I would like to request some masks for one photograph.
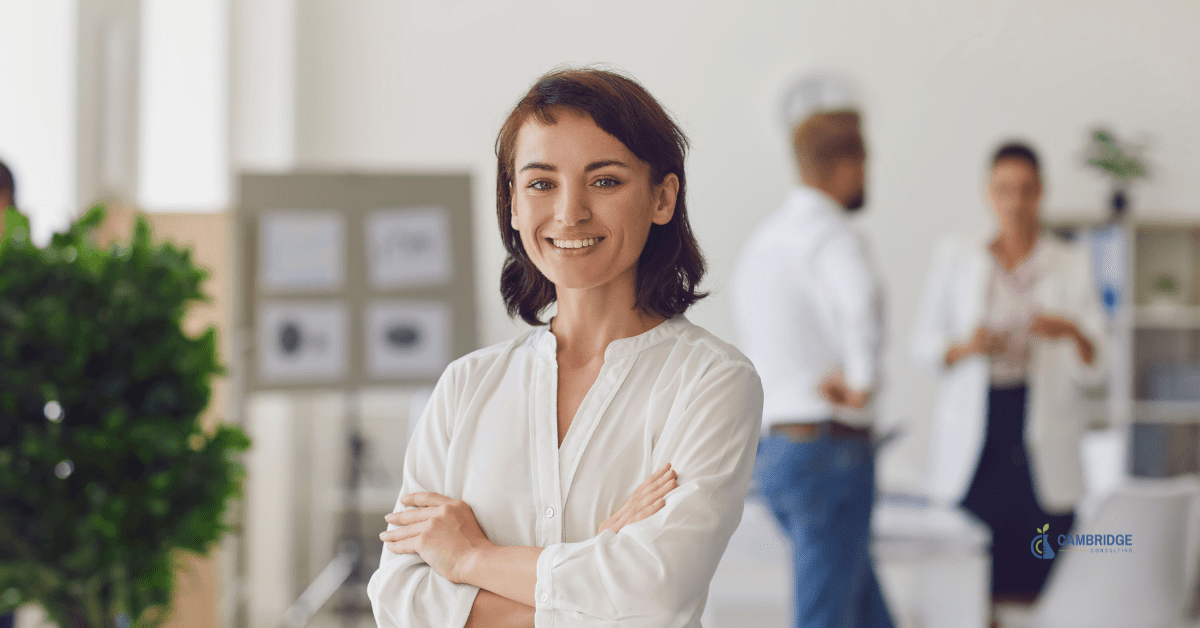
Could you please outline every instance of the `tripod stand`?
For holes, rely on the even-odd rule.
[[[342,586],[353,576],[358,575],[362,567],[361,526],[359,495],[367,444],[362,435],[358,395],[347,389],[345,393],[345,430],[349,453],[346,460],[346,487],[343,494],[344,502],[336,555],[319,573],[299,597],[287,608],[278,628],[304,628],[321,607],[340,590],[343,594],[338,612],[344,628],[354,628],[359,617],[354,607],[356,601],[353,589]]]

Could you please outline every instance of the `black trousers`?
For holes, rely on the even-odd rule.
[[[1067,534],[1074,523],[1074,512],[1053,515],[1043,511],[1036,498],[1027,461],[1024,437],[1027,402],[1027,387],[995,389],[989,390],[987,426],[984,447],[971,485],[961,504],[991,528],[993,537],[992,554],[992,596],[1027,596],[1040,594],[1054,560],[1037,558],[1029,546],[1042,526],[1049,524],[1048,537],[1055,540],[1059,534]]]

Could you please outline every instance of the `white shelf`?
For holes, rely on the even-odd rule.
[[[1134,421],[1139,423],[1150,422],[1175,423],[1200,423],[1200,400],[1180,401],[1159,401],[1139,400],[1134,403]]]
[[[1200,329],[1200,306],[1188,305],[1173,306],[1167,305],[1138,305],[1135,309],[1135,323],[1138,328],[1187,329]]]

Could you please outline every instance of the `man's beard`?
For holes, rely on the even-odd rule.
[[[861,210],[865,204],[865,189],[858,192],[858,194],[847,201],[844,206],[848,213],[855,213]]]

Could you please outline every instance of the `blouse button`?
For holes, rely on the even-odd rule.
[[[547,518],[552,518],[554,515],[554,511],[552,507],[548,507],[545,512],[546,519]]]
[[[543,592],[541,595],[541,601],[543,602],[547,602],[549,598],[549,596],[547,592]]]

